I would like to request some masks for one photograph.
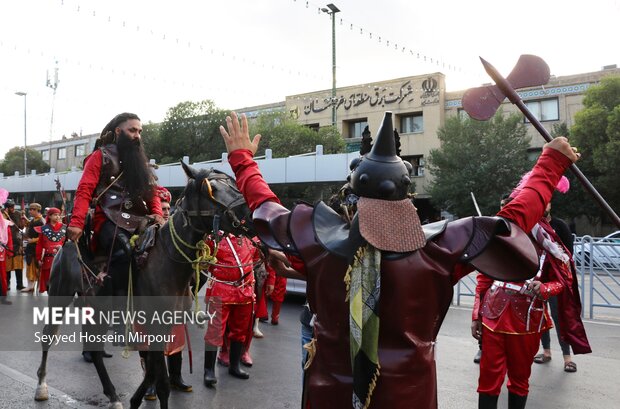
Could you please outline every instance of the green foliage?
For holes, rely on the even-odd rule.
[[[149,157],[154,159],[161,164],[177,162],[184,156],[189,156],[192,162],[211,160],[220,158],[222,153],[226,151],[224,143],[219,131],[219,126],[224,123],[227,112],[217,108],[211,100],[204,100],[198,102],[188,101],[180,103],[169,109],[164,120],[161,124],[148,124],[144,127],[143,136],[145,147]]]
[[[262,114],[250,124],[250,135],[261,134],[261,142],[259,148],[259,155],[263,153],[265,149],[270,148],[273,152],[273,157],[286,157],[299,154],[311,152],[315,150],[316,145],[323,145],[323,150],[324,154],[331,154],[344,152],[345,144],[344,140],[336,128],[331,126],[323,127],[316,131],[298,123],[286,113],[281,112]]]
[[[22,176],[24,172],[24,147],[14,147],[6,153],[4,160],[0,164],[0,172],[4,173],[7,176],[13,175],[17,170]],[[43,160],[40,152],[33,149],[27,149],[26,153],[27,159],[27,169],[29,174],[33,168],[39,173],[44,173],[50,170],[49,164]]]
[[[483,215],[491,215],[497,213],[499,200],[502,195],[509,192],[531,165],[527,152],[530,140],[523,124],[522,116],[517,114],[506,117],[500,111],[490,120],[485,122],[455,117],[449,118],[437,133],[442,147],[431,151],[427,162],[434,179],[430,186],[430,192],[433,202],[440,207],[460,217],[477,214],[469,192],[473,192]]]
[[[617,181],[617,177],[620,173],[620,76],[610,76],[602,79],[600,84],[591,87],[587,90],[583,102],[585,108],[575,115],[575,123],[571,129],[570,136],[571,144],[577,147],[583,158],[577,163],[580,169],[608,202],[612,208],[616,210],[620,209],[620,187]],[[566,197],[557,201],[563,205],[559,212],[561,216],[570,218],[585,215],[594,223],[600,220],[608,222],[603,213],[574,177],[569,176],[572,187]]]

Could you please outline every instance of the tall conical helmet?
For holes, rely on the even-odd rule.
[[[412,168],[410,164],[402,160],[396,153],[394,129],[392,121],[392,112],[386,112],[370,152],[360,158],[354,159],[350,165],[351,172],[349,179],[352,189],[357,196],[387,200],[401,200],[406,198],[411,181],[410,174]]]

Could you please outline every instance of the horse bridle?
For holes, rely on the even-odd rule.
[[[249,228],[245,226],[245,220],[250,215],[249,213],[240,219],[236,216],[235,209],[245,204],[245,200],[236,186],[231,181],[230,177],[223,173],[216,173],[210,169],[208,174],[203,180],[202,185],[207,187],[209,194],[209,199],[217,205],[212,209],[204,210],[200,208],[200,195],[197,195],[195,201],[197,210],[189,210],[185,209],[184,204],[185,197],[182,197],[177,200],[177,208],[183,216],[186,224],[195,231],[202,234],[207,234],[212,232],[216,234],[219,230],[219,224],[222,216],[226,216],[230,221],[233,228],[248,232]],[[240,197],[227,204],[220,201],[213,195],[212,182],[224,183],[228,188],[232,189],[240,194]],[[213,222],[211,226],[205,226],[201,218],[213,216]],[[191,219],[197,217],[201,220],[202,228],[198,228],[192,224]]]

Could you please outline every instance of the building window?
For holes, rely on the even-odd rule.
[[[306,124],[305,126],[312,130],[316,132],[318,132],[320,128],[320,124],[318,123],[312,123],[310,124]]]
[[[76,157],[80,157],[85,155],[85,146],[84,144],[80,144],[75,146],[74,156]]]
[[[420,177],[424,176],[424,172],[425,162],[423,155],[414,155],[412,156],[404,156],[403,159],[410,162],[412,166],[412,172],[411,177]]]
[[[348,132],[347,134],[348,138],[360,138],[362,137],[362,133],[364,130],[368,125],[367,119],[360,119],[362,120],[347,121],[348,128]]]
[[[559,102],[557,98],[542,100],[534,101],[529,101],[525,102],[525,104],[534,116],[540,121],[555,121],[559,120]],[[525,122],[529,122],[526,117]]]
[[[423,122],[423,113],[416,113],[412,114],[400,115],[400,125],[401,133],[419,133],[424,131]]]
[[[460,108],[458,110],[458,116],[461,121],[463,121],[469,119],[470,119],[470,117],[469,115],[464,109]]]
[[[60,160],[66,159],[66,147],[61,147],[63,148],[58,148],[57,153],[57,159]]]
[[[42,152],[41,150],[42,160],[47,161],[49,161],[50,157],[50,151],[48,150],[43,150]]]

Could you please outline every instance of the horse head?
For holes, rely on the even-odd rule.
[[[228,233],[253,237],[255,233],[251,219],[251,211],[237,187],[234,179],[225,173],[212,168],[197,170],[181,161],[183,168],[188,178],[188,183],[181,197],[177,203],[177,211],[183,212],[193,229],[204,234],[221,230]]]

